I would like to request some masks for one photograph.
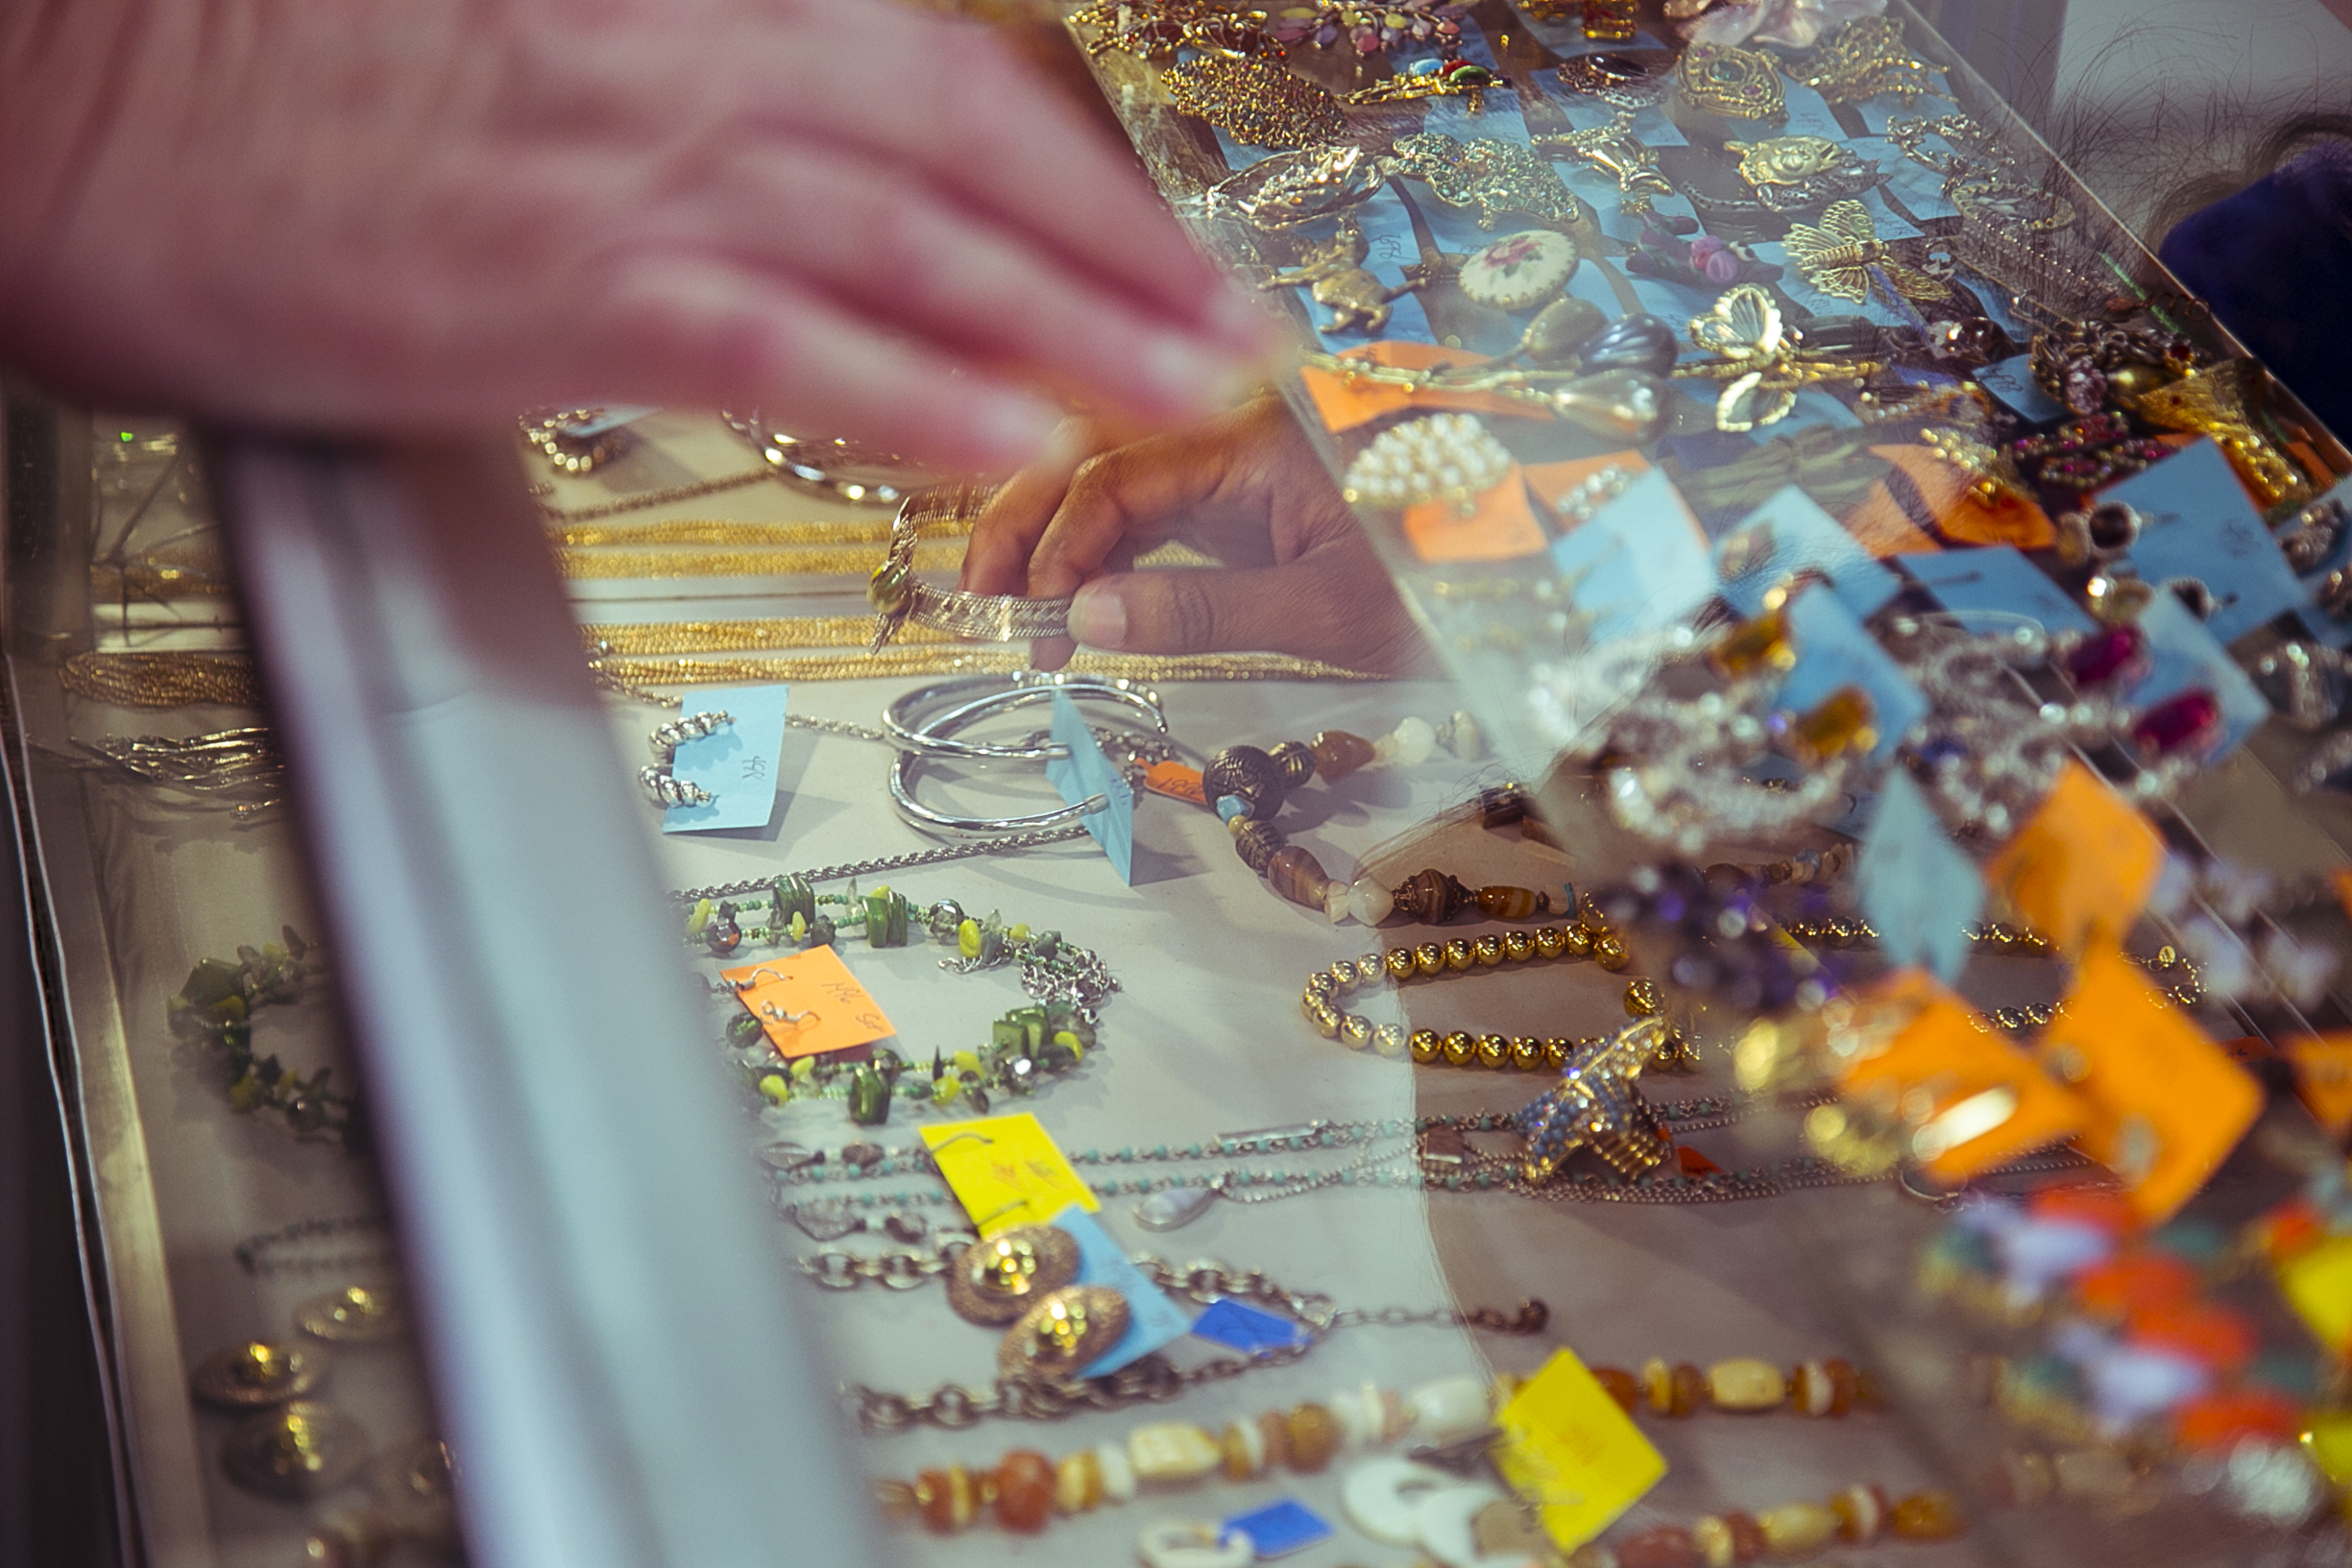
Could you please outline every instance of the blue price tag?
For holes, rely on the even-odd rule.
[[[1287,1318],[1250,1307],[1226,1297],[1212,1303],[1190,1326],[1194,1336],[1253,1356],[1269,1349],[1288,1349],[1304,1341],[1305,1334],[1301,1326]]]
[[[2211,592],[2218,606],[2206,625],[2218,641],[2227,644],[2280,615],[2307,604],[2308,597],[2224,455],[2208,437],[2100,493],[2100,499],[2126,502],[2146,519],[2129,557],[2142,577],[2154,584],[2179,577],[2195,577]]]
[[[1925,965],[1948,983],[1956,983],[1969,953],[1966,929],[1977,919],[1985,899],[1984,883],[1973,861],[1952,843],[1921,791],[1902,767],[1886,770],[1876,815],[1863,840],[1855,879],[1866,916],[1878,930],[1882,950],[1897,965]]]
[[[1051,1224],[1072,1237],[1080,1251],[1076,1283],[1117,1290],[1127,1300],[1129,1311],[1129,1327],[1119,1342],[1079,1375],[1090,1378],[1107,1375],[1162,1347],[1188,1332],[1190,1325],[1182,1311],[1129,1260],[1125,1250],[1087,1211],[1073,1204],[1055,1218]]]
[[[765,827],[773,814],[786,720],[788,687],[772,686],[706,689],[687,697],[682,715],[725,712],[733,722],[703,737],[682,743],[675,751],[671,770],[674,779],[699,786],[714,798],[702,805],[669,807],[664,813],[663,832],[677,832]]]
[[[1877,739],[1870,756],[1882,763],[1908,732],[1929,712],[1928,699],[1846,606],[1826,589],[1814,588],[1802,592],[1788,607],[1789,626],[1797,647],[1797,662],[1784,681],[1777,700],[1781,707],[1800,713],[1811,710],[1846,687],[1859,687],[1871,702]]]
[[[1973,377],[1983,390],[2029,423],[2042,424],[2066,419],[2069,410],[2043,391],[2034,378],[2029,355],[2023,355],[1979,369]]]
[[[1900,591],[1900,581],[1798,486],[1790,485],[1776,494],[1717,541],[1712,554],[1725,596],[1745,615],[1759,613],[1766,591],[1800,572],[1816,571],[1828,579],[1832,591],[1857,617],[1873,614]]]
[[[1334,1527],[1295,1499],[1285,1499],[1254,1511],[1226,1519],[1221,1530],[1237,1532],[1249,1537],[1257,1558],[1261,1560],[1286,1556],[1333,1536]]]
[[[1555,564],[1569,584],[1571,602],[1593,615],[1590,637],[1595,643],[1665,627],[1688,615],[1712,595],[1714,575],[1701,532],[1671,480],[1660,470],[1650,469],[1614,499],[1551,545]]]
[[[1104,797],[1105,808],[1083,815],[1082,824],[1103,849],[1124,882],[1132,883],[1132,793],[1126,780],[1110,762],[1068,694],[1056,688],[1052,698],[1050,735],[1053,741],[1068,751],[1068,757],[1047,761],[1048,780],[1066,804],[1077,806],[1096,796]]]
[[[2013,546],[2001,545],[1969,549],[1905,554],[1895,558],[1906,573],[1926,588],[1971,631],[2000,630],[2003,616],[2023,616],[2038,622],[2049,635],[2094,632],[2097,623],[2061,589]]]

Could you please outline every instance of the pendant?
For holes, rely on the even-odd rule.
[[[951,1308],[965,1320],[987,1326],[1003,1325],[1022,1316],[1051,1293],[1072,1284],[1079,1269],[1079,1248],[1074,1237],[1048,1224],[1008,1230],[966,1248],[957,1259],[946,1278]]]
[[[1058,1381],[1074,1378],[1117,1344],[1127,1331],[1131,1313],[1124,1296],[1115,1290],[1095,1286],[1071,1286],[1053,1291],[1036,1302],[1007,1332],[999,1351],[999,1375],[1009,1378],[1041,1377]]]
[[[786,1212],[792,1222],[813,1241],[827,1242],[839,1240],[860,1230],[861,1226],[858,1218],[851,1213],[845,1204],[802,1204],[790,1206]]]
[[[1219,1195],[1218,1186],[1208,1185],[1176,1187],[1152,1194],[1134,1206],[1132,1216],[1138,1225],[1151,1232],[1167,1232],[1186,1227],[1205,1214]]]

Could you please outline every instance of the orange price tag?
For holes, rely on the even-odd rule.
[[[1155,762],[1147,768],[1144,777],[1145,787],[1153,793],[1204,807],[1208,805],[1202,785],[1202,772],[1172,760]]]
[[[722,971],[722,977],[737,985],[738,1001],[762,1023],[764,1032],[784,1057],[790,1059],[845,1050],[892,1035],[895,1029],[879,1005],[849,971],[832,947],[826,946]]]
[[[2282,1050],[2295,1072],[2299,1095],[2329,1134],[2340,1138],[2352,1127],[2352,1032],[2337,1032],[2325,1035],[2293,1037],[2286,1041]]]
[[[1395,411],[1407,409],[1450,410],[1513,417],[1532,417],[1540,411],[1491,394],[1416,390],[1380,383],[1316,367],[1301,370],[1302,381],[1327,429],[1340,434]],[[1340,357],[1376,366],[1414,370],[1475,367],[1488,361],[1487,355],[1425,344],[1381,341],[1347,350]]]
[[[1934,550],[1946,543],[1968,545],[2009,544],[2021,549],[2046,548],[2055,543],[2055,527],[2040,507],[2023,498],[1989,504],[1976,493],[1973,475],[1937,456],[1929,447],[1892,446],[1872,446],[1873,454],[1891,463],[1898,472],[1873,486],[1862,502],[1844,518],[1845,526],[1876,556]],[[1907,483],[1911,495],[1898,499],[1895,487]],[[1926,517],[1917,517],[1905,500],[1924,506]],[[1935,538],[1923,530],[1932,526]]]
[[[1500,483],[1479,496],[1472,512],[1466,517],[1457,504],[1446,501],[1425,502],[1407,508],[1402,515],[1402,530],[1418,559],[1429,562],[1500,561],[1539,554],[1545,546],[1545,535],[1533,514],[1521,469],[1515,463]]]
[[[1949,1186],[2035,1149],[2060,1143],[2084,1131],[2092,1116],[2083,1098],[2056,1083],[2031,1055],[1992,1032],[1973,1009],[1920,970],[1895,975],[1875,993],[1891,1003],[1917,1007],[1909,1023],[1879,1048],[1845,1064],[1837,1083],[1842,1093],[1901,1103],[1922,1095],[1928,1102],[1925,1116],[1906,1116],[1917,1123],[1910,1146],[1930,1175]]]
[[[2092,1112],[2080,1146],[2125,1180],[2131,1204],[2147,1224],[2161,1223],[2188,1200],[2226,1157],[2261,1113],[2264,1096],[2255,1081],[2178,1010],[2113,946],[2101,943],[2085,953],[2062,1013],[2048,1026],[2041,1047],[2044,1062],[2079,1093]]]
[[[2163,843],[2152,825],[2080,762],[2069,762],[2045,803],[1986,868],[1992,884],[2005,888],[2020,917],[2069,954],[2094,939],[2117,944],[2138,917],[2161,872]]]

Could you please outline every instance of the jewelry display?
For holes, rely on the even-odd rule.
[[[58,672],[61,686],[76,696],[122,707],[161,708],[201,705],[247,708],[259,708],[262,699],[257,677],[251,663],[240,655],[176,652],[84,652],[71,656]]]
[[[1265,231],[1280,232],[1347,213],[1374,195],[1392,176],[1393,161],[1354,143],[1312,146],[1273,154],[1217,182],[1199,198],[1203,212],[1212,215],[1229,213]]]
[[[1823,292],[1856,302],[1868,301],[1875,280],[1895,300],[1951,300],[1952,291],[1943,282],[1898,262],[1877,236],[1875,219],[1859,201],[1835,202],[1824,212],[1820,227],[1793,224],[1783,243],[1791,263],[1811,286]]]
[[[1782,216],[1820,210],[1838,201],[1858,197],[1883,181],[1875,163],[1863,160],[1844,145],[1816,136],[1799,133],[1751,143],[1726,142],[1725,152],[1738,156],[1737,173],[1768,212]]]
[[[235,1260],[246,1273],[257,1277],[282,1273],[338,1272],[383,1266],[391,1260],[390,1248],[380,1245],[368,1250],[327,1255],[303,1254],[281,1258],[279,1251],[351,1234],[383,1234],[389,1227],[380,1216],[362,1215],[302,1219],[245,1239],[234,1249]]]
[[[1484,736],[1469,714],[1459,711],[1438,726],[1414,716],[1400,721],[1394,731],[1372,742],[1345,731],[1320,731],[1311,745],[1291,740],[1265,751],[1249,746],[1226,747],[1210,760],[1201,776],[1201,797],[1226,825],[1241,859],[1288,900],[1321,911],[1335,925],[1355,909],[1378,909],[1366,924],[1384,918],[1389,909],[1376,883],[1365,888],[1360,898],[1348,880],[1330,878],[1308,851],[1288,844],[1273,822],[1290,793],[1317,775],[1331,784],[1362,769],[1422,763],[1441,747],[1465,760],[1484,755]],[[1485,826],[1499,826],[1524,819],[1527,810],[1524,793],[1508,786],[1482,794],[1479,807]],[[1525,901],[1532,911],[1538,895],[1528,893]]]
[[[1596,52],[1574,57],[1563,62],[1555,73],[1562,87],[1572,94],[1595,97],[1612,107],[1638,110],[1662,100],[1670,74],[1643,57]]]
[[[2015,158],[1981,124],[1966,113],[1954,113],[1930,121],[1898,115],[1887,120],[1886,137],[1909,158],[1944,176],[1943,194],[1972,229],[2030,246],[2038,238],[2073,227],[2077,215],[2071,201],[2024,181]],[[1932,133],[1956,150],[1940,155],[1926,145],[1926,137]]]
[[[1836,1545],[1868,1545],[1885,1538],[1928,1544],[1954,1539],[1966,1532],[1966,1520],[1956,1497],[1946,1491],[1923,1491],[1894,1501],[1877,1485],[1855,1484],[1820,1503],[1789,1502],[1750,1513],[1735,1510],[1700,1517],[1687,1528],[1660,1525],[1612,1545],[1592,1543],[1568,1556],[1568,1568],[1718,1568],[1768,1556],[1782,1560],[1805,1560]]]
[[[812,441],[776,431],[754,410],[741,415],[721,412],[721,421],[757,449],[779,480],[792,488],[834,500],[879,507],[898,506],[928,479],[916,484],[908,460],[843,440]]]
[[[1411,390],[1489,394],[1526,405],[1532,411],[1600,434],[1634,440],[1652,439],[1669,418],[1661,377],[1672,366],[1677,352],[1671,329],[1653,317],[1632,317],[1602,326],[1592,320],[1588,302],[1569,297],[1545,307],[1528,326],[1516,350],[1500,360],[1455,369],[1417,370],[1314,352],[1301,355],[1302,364],[1335,376],[1346,386],[1388,386]]]
[[[1371,107],[1450,97],[1464,97],[1471,114],[1482,112],[1487,90],[1510,90],[1510,84],[1494,72],[1470,60],[1418,60],[1384,80],[1347,93],[1341,101],[1351,107]]]
[[[289,1502],[306,1501],[333,1491],[356,1477],[367,1463],[370,1452],[367,1435],[357,1422],[331,1405],[298,1399],[250,1418],[233,1429],[221,1444],[222,1463],[232,1481],[249,1491]]]
[[[1908,110],[1924,96],[1945,96],[1932,85],[1931,64],[1911,55],[1901,20],[1884,16],[1863,16],[1824,36],[1808,58],[1787,60],[1783,67],[1792,80],[1815,91],[1833,106],[1889,95]]]
[[[1709,313],[1691,319],[1689,340],[1702,350],[1721,356],[1715,361],[1675,366],[1674,375],[1725,381],[1714,412],[1716,428],[1729,433],[1743,433],[1779,422],[1794,410],[1799,391],[1826,381],[1860,381],[1886,368],[1883,361],[1848,359],[1805,351],[1790,336],[1776,300],[1757,284],[1739,284],[1722,295]]]
[[[1346,132],[1346,122],[1341,104],[1330,93],[1276,63],[1258,57],[1232,58],[1205,55],[1192,62],[1168,67],[1159,77],[1177,111],[1203,119],[1247,146],[1290,150],[1338,141]]]
[[[155,736],[107,736],[76,744],[111,766],[143,781],[208,800],[223,797],[245,797],[226,801],[238,819],[254,817],[280,804],[285,784],[284,763],[267,728],[242,727],[183,737]]]
[[[567,523],[585,522],[705,497],[769,482],[774,476],[772,470],[764,468],[637,494],[623,500],[576,508],[557,508],[539,501],[540,513],[550,521]]]
[[[647,737],[657,761],[641,769],[639,780],[656,804],[666,807],[707,805],[714,797],[706,789],[672,776],[676,747],[689,740],[705,738],[733,724],[733,716],[722,711],[709,711],[667,721],[656,728]]]
[[[1302,244],[1298,259],[1292,266],[1275,272],[1258,286],[1263,290],[1307,286],[1315,302],[1333,312],[1321,329],[1326,332],[1355,331],[1379,332],[1389,322],[1393,302],[1423,284],[1411,279],[1395,289],[1383,284],[1361,265],[1369,253],[1369,242],[1358,224],[1351,218],[1342,219],[1332,239]]]
[[[193,1394],[199,1401],[221,1409],[246,1409],[282,1404],[308,1394],[327,1376],[328,1364],[325,1352],[256,1339],[218,1351],[199,1364],[189,1378]]]
[[[1479,229],[1491,230],[1506,216],[1520,215],[1547,229],[1565,229],[1591,221],[1590,209],[1564,185],[1557,172],[1523,144],[1490,137],[1457,138],[1441,133],[1421,132],[1396,138],[1392,175],[1421,181],[1436,199],[1446,205],[1473,209]]]
[[[1778,124],[1786,119],[1785,100],[1777,66],[1769,55],[1736,47],[1694,43],[1685,50],[1674,79],[1676,90],[1686,105],[1701,111],[1739,119]]]
[[[1475,415],[1439,413],[1402,422],[1383,431],[1350,462],[1342,492],[1348,502],[1394,510],[1444,501],[1466,517],[1474,514],[1477,498],[1502,482],[1515,461]]]
[[[1549,230],[1528,230],[1493,242],[1469,255],[1458,270],[1457,280],[1465,295],[1475,302],[1491,308],[1514,312],[1538,307],[1558,297],[1579,265],[1579,253],[1573,240]]]
[[[256,1055],[253,1048],[253,1015],[262,1007],[297,1001],[306,980],[325,970],[315,949],[289,927],[281,929],[282,942],[237,949],[237,962],[209,958],[200,961],[169,1006],[169,1027],[178,1040],[221,1053],[227,1073],[224,1091],[231,1109],[241,1113],[272,1111],[300,1141],[335,1140],[347,1153],[358,1152],[366,1138],[355,1097],[327,1087],[333,1069],[325,1066],[307,1074],[285,1068],[275,1054]]]
[[[1843,1359],[1808,1360],[1784,1372],[1773,1363],[1756,1358],[1736,1358],[1713,1363],[1705,1368],[1652,1357],[1635,1372],[1597,1363],[1588,1370],[1628,1414],[1642,1412],[1674,1419],[1687,1418],[1708,1408],[1723,1413],[1757,1414],[1785,1410],[1811,1419],[1844,1419],[1857,1407],[1877,1404],[1876,1383]]]
[[[1517,1038],[1419,1029],[1407,1033],[1402,1025],[1375,1024],[1368,1015],[1346,1013],[1341,1004],[1349,992],[1383,982],[1394,985],[1540,960],[1590,958],[1612,973],[1623,971],[1632,957],[1617,933],[1578,924],[1426,943],[1337,962],[1309,976],[1301,996],[1301,1011],[1319,1035],[1393,1058],[1408,1056],[1417,1064],[1480,1068],[1490,1071],[1565,1071],[1576,1051],[1591,1040]],[[1628,986],[1628,1011],[1638,1018],[1658,1011],[1653,992],[1637,979]]]
[[[1269,35],[1267,12],[1236,9],[1208,0],[1154,0],[1143,5],[1131,0],[1096,0],[1070,13],[1069,25],[1094,35],[1084,45],[1090,59],[1117,51],[1153,61],[1174,60],[1184,48],[1208,56],[1281,55],[1279,47],[1269,47],[1271,37],[1289,43],[1297,36]]]
[[[2256,423],[2255,410],[2265,374],[2253,361],[2236,359],[2189,369],[2176,379],[2139,391],[2117,389],[2126,408],[2157,428],[2212,437],[2265,511],[2305,505],[2314,499],[2313,486],[2296,466]]]
[[[626,448],[631,439],[624,423],[610,422],[599,406],[540,415],[526,415],[518,420],[524,439],[546,459],[558,473],[576,476],[592,472]]]
[[[957,637],[1000,641],[1067,637],[1069,602],[931,588],[914,577],[918,538],[927,518],[944,511],[959,516],[975,508],[975,493],[959,487],[947,491],[922,491],[906,497],[894,520],[888,554],[872,574],[866,596],[877,612],[869,652],[880,652],[902,624],[911,621]]]
[[[1629,107],[1600,128],[1535,136],[1532,141],[1540,153],[1550,158],[1572,158],[1594,167],[1617,181],[1628,211],[1647,210],[1649,197],[1674,195],[1674,186],[1658,168],[1657,151],[1635,138],[1632,128],[1637,112]],[[1562,67],[1564,80],[1569,67]]]
[[[1430,44],[1448,56],[1459,46],[1463,18],[1471,8],[1455,0],[1404,0],[1395,6],[1360,4],[1350,0],[1318,0],[1311,6],[1286,7],[1271,23],[1271,36],[1280,43],[1306,42],[1317,48],[1332,48],[1344,41],[1360,56]]]

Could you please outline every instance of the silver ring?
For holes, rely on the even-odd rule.
[[[1067,758],[1067,748],[1048,741],[1014,744],[991,744],[952,739],[953,735],[992,712],[1048,702],[1058,689],[1077,701],[1099,700],[1126,705],[1147,716],[1155,734],[1166,736],[1169,728],[1156,691],[1134,681],[1062,672],[1029,672],[1006,677],[992,675],[958,678],[916,688],[890,703],[882,713],[882,726],[890,741],[901,753],[971,761],[993,760],[1046,761]],[[932,707],[978,690],[982,695],[915,721],[913,716]]]

